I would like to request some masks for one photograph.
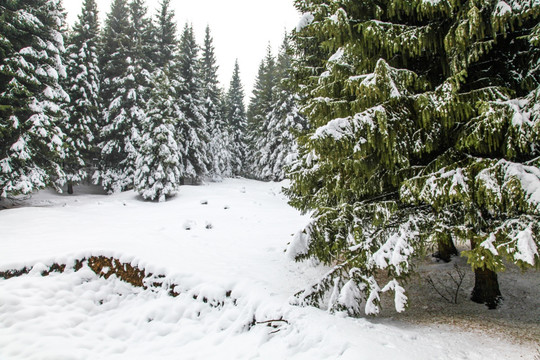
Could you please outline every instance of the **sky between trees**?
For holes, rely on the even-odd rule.
[[[210,25],[214,41],[217,59],[220,67],[218,73],[221,84],[225,86],[229,83],[236,57],[239,61],[241,74],[247,100],[251,95],[252,88],[260,61],[266,53],[266,48],[269,42],[276,53],[282,41],[284,33],[295,27],[300,16],[295,9],[291,0],[254,1],[250,0],[199,0],[197,1],[172,1],[171,5],[174,9],[178,23],[179,29],[183,28],[184,23],[188,22],[193,24],[199,45],[203,43],[205,25]],[[82,0],[63,0],[63,5],[68,14],[68,24],[73,25],[81,11]],[[102,25],[106,15],[110,10],[111,0],[97,0]],[[146,0],[149,12],[153,14],[160,0]]]

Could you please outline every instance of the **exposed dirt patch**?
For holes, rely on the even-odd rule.
[[[534,269],[523,273],[516,266],[508,265],[507,270],[498,274],[500,288],[504,299],[497,309],[491,310],[484,305],[475,303],[470,300],[470,296],[474,283],[474,275],[465,258],[455,256],[450,263],[435,262],[432,258],[427,257],[418,264],[417,274],[413,276],[405,287],[409,298],[409,308],[403,313],[399,314],[394,310],[393,297],[386,294],[383,298],[383,309],[380,318],[392,318],[416,324],[429,325],[438,325],[442,327],[456,327],[463,331],[485,334],[495,338],[504,338],[516,343],[540,348],[540,271]],[[457,304],[447,301],[435,290],[433,285],[443,294],[457,295]],[[457,279],[458,275],[456,267],[465,274],[459,291],[452,278]],[[452,301],[452,296],[446,296]],[[430,278],[434,281],[429,283]]]
[[[145,271],[126,263],[123,263],[116,259],[102,256],[94,256],[87,259],[78,260],[73,267],[73,270],[77,271],[81,269],[84,264],[86,264],[98,275],[107,279],[114,274],[120,279],[137,287],[145,287],[144,279],[152,275],[147,276]],[[21,269],[14,269],[0,272],[0,278],[7,279],[25,275],[31,272],[33,267],[25,267]],[[41,276],[47,276],[54,272],[59,273],[64,273],[67,267],[65,264],[59,264],[55,263],[48,268],[48,269],[41,272]]]
[[[101,256],[99,257],[91,257],[87,262],[89,267],[98,275],[107,279],[114,274],[120,279],[137,287],[144,287],[144,280],[147,276],[145,271],[126,263],[122,263],[116,259]]]
[[[23,267],[25,268],[19,269],[15,269],[9,270],[2,272],[0,272],[0,278],[7,279],[14,278],[12,277],[17,277],[28,274],[31,270],[31,268]]]

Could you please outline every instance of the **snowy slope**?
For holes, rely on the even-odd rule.
[[[533,359],[536,350],[502,340],[430,326],[414,326],[396,321],[341,318],[317,309],[289,306],[291,294],[312,282],[326,270],[322,267],[292,262],[284,253],[287,244],[307,220],[288,206],[280,190],[283,184],[265,183],[237,179],[197,187],[183,186],[178,196],[165,203],[146,203],[132,192],[109,196],[91,193],[83,187],[84,193],[71,196],[42,192],[23,202],[22,206],[0,211],[0,271],[36,266],[29,275],[0,281],[0,359],[255,359]],[[112,256],[152,273],[165,275],[164,282],[178,284],[181,291],[179,297],[170,297],[164,290],[136,288],[112,277],[107,280],[98,277],[86,267],[79,271],[40,277],[39,271],[54,263],[70,263],[92,255]],[[215,301],[202,302],[200,295]]]

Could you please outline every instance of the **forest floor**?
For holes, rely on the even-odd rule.
[[[499,285],[503,298],[497,309],[490,310],[485,305],[474,303],[469,299],[474,285],[474,274],[464,257],[453,257],[450,263],[441,262],[430,256],[418,262],[418,271],[410,280],[406,287],[410,302],[407,311],[398,314],[392,311],[390,299],[386,298],[381,317],[390,318],[415,324],[446,327],[451,327],[477,334],[488,334],[493,338],[503,339],[519,344],[527,344],[536,345],[539,351],[538,356],[540,360],[540,272],[532,270],[523,272],[515,266],[508,264],[506,270],[498,274]],[[452,278],[459,282],[463,278],[460,287]]]
[[[384,297],[381,316],[355,319],[313,308],[289,305],[291,294],[315,282],[327,269],[311,262],[297,263],[290,260],[284,252],[293,235],[307,223],[307,218],[288,206],[281,190],[283,183],[265,183],[241,179],[228,179],[222,182],[199,186],[183,186],[177,196],[162,204],[145,202],[132,191],[109,196],[92,186],[76,187],[74,195],[60,194],[47,190],[17,201],[0,203],[0,274],[25,269],[16,277],[0,280],[0,360],[29,359],[263,359],[511,359],[540,360],[540,273],[536,270],[523,273],[512,267],[498,276],[504,300],[496,311],[468,301],[474,277],[464,258],[456,256],[451,263],[438,263],[428,256],[418,262],[418,273],[406,285],[411,304],[405,313],[397,314],[388,298]],[[444,300],[429,282],[430,277],[441,294],[457,295],[457,305]],[[66,264],[64,272],[41,276],[55,264]],[[464,280],[458,291],[449,274],[457,277],[461,271]],[[145,278],[136,278],[140,268]],[[148,287],[134,286],[141,281]]]

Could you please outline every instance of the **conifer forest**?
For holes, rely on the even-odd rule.
[[[251,95],[245,93],[239,60],[231,70],[230,83],[220,84],[211,24],[206,28],[204,41],[198,44],[192,24],[177,24],[170,0],[161,0],[155,14],[150,15],[144,0],[113,0],[102,24],[99,20],[96,0],[84,0],[82,11],[73,26],[68,26],[61,0],[0,0],[0,199],[17,199],[47,188],[71,194],[82,184],[94,184],[110,195],[131,191],[161,207],[183,191],[181,187],[238,178],[281,183],[289,205],[310,219],[288,243],[287,253],[297,261],[309,260],[328,269],[318,281],[291,295],[293,305],[313,306],[354,317],[380,314],[383,293],[391,293],[396,312],[404,312],[410,304],[405,286],[417,269],[417,259],[431,254],[443,263],[457,256],[465,257],[475,282],[467,298],[496,310],[506,296],[499,288],[498,275],[510,266],[533,272],[540,270],[540,0],[293,0],[300,19],[297,27],[285,33],[280,49],[269,48],[261,60]]]

